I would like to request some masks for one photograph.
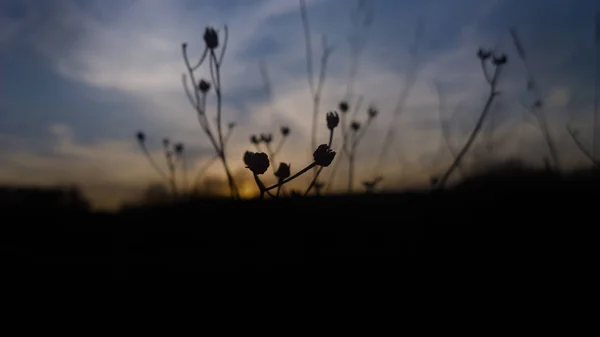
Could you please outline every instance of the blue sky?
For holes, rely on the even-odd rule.
[[[229,150],[232,163],[243,180],[245,172],[239,157],[248,146],[249,134],[275,131],[283,124],[290,125],[293,133],[282,155],[299,166],[306,160],[311,108],[306,76],[304,43],[298,0],[213,0],[209,1],[111,0],[0,0],[0,182],[14,184],[79,184],[99,206],[113,206],[118,202],[135,198],[144,187],[157,178],[138,150],[132,135],[139,129],[147,131],[156,156],[160,156],[159,142],[164,136],[183,141],[190,147],[192,167],[196,169],[211,157],[209,142],[202,133],[182,90],[180,75],[185,70],[181,55],[180,43],[187,41],[192,55],[198,55],[203,47],[202,34],[205,26],[230,27],[230,41],[223,70],[224,120],[238,122]],[[508,27],[515,27],[523,41],[534,72],[542,88],[548,118],[566,167],[585,163],[564,130],[567,122],[581,129],[582,139],[590,141],[594,73],[594,15],[597,1],[537,0],[423,0],[419,1],[367,0],[374,12],[366,49],[362,56],[354,92],[382,111],[360,148],[361,166],[358,180],[369,178],[399,95],[405,83],[416,27],[421,26],[417,47],[417,77],[402,115],[394,125],[397,135],[383,173],[388,187],[419,185],[451,161],[441,142],[435,83],[441,84],[454,147],[461,147],[485,99],[486,88],[475,53],[479,46],[493,47],[508,54],[510,61],[500,85],[503,94],[494,107],[494,131],[483,139],[497,144],[494,156],[479,155],[474,151],[472,162],[489,162],[515,156],[540,164],[545,148],[533,121],[520,107],[519,100],[524,99],[525,71],[511,43]],[[324,92],[321,118],[345,96],[350,58],[347,37],[351,32],[348,15],[357,2],[348,0],[308,0],[308,11],[318,64],[321,34],[334,46]],[[265,94],[258,64],[262,60],[266,63],[274,90],[272,102]],[[216,177],[222,173],[217,164],[210,170]]]

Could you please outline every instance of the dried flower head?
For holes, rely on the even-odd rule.
[[[325,144],[320,144],[313,154],[313,158],[316,164],[324,167],[328,167],[332,162],[336,154],[336,152],[331,150],[329,146]]]
[[[264,174],[270,165],[268,157],[266,154],[261,152],[257,153],[246,151],[243,158],[247,168],[251,170],[255,174],[259,175],[260,174]]]
[[[281,132],[283,137],[287,137],[288,136],[290,132],[290,128],[285,126],[284,126],[282,127],[281,128]]]
[[[493,64],[496,66],[501,66],[507,63],[507,56],[504,54],[503,54],[499,56],[494,56],[493,59]]]
[[[261,134],[261,136],[260,136],[262,141],[268,144],[271,143],[273,138],[272,139],[272,134]]]
[[[260,138],[256,136],[258,135],[252,135],[250,138],[251,143],[255,145],[259,144],[261,140],[260,139]]]
[[[342,113],[344,113],[348,112],[349,108],[349,106],[347,102],[345,101],[341,101],[339,104],[339,108]]]
[[[146,137],[144,132],[140,131],[139,130],[136,134],[136,139],[137,137],[138,142],[142,143],[145,142]]]
[[[357,131],[359,130],[361,125],[360,124],[359,122],[355,121],[354,120],[351,124],[351,128],[353,131]]]
[[[285,163],[280,163],[280,165],[278,169],[275,173],[275,176],[279,178],[279,180],[283,180],[287,178],[291,175],[290,169],[290,165]]]
[[[211,84],[207,81],[203,79],[202,78],[199,82],[198,87],[201,92],[205,94],[210,90],[211,86]]]
[[[170,144],[170,140],[168,138],[164,138],[163,141],[163,146],[166,148],[168,148]]]
[[[374,118],[378,115],[378,111],[375,107],[371,106],[372,107],[369,107],[367,111],[369,119],[370,118]]]
[[[235,128],[236,124],[235,122],[232,122],[228,123],[228,129],[231,130],[231,129]]]
[[[331,111],[333,112],[328,112],[326,116],[327,125],[328,129],[332,130],[337,127],[337,126],[339,123],[339,116],[337,112]]]
[[[205,32],[203,37],[207,48],[212,50],[216,49],[219,45],[219,39],[217,31],[211,27],[206,27]]]
[[[184,149],[184,144],[180,142],[174,145],[174,150],[177,155],[181,155],[183,153]]]
[[[488,50],[481,48],[480,48],[477,53],[477,57],[483,61],[487,60],[488,59],[492,56],[492,52]]]

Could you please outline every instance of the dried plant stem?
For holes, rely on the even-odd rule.
[[[151,165],[160,176],[166,181],[170,180],[169,179],[167,175],[156,163],[151,156],[146,147],[144,143],[140,143],[140,145],[145,156]]]
[[[372,118],[368,118],[366,125],[360,130],[353,133],[351,138],[352,138],[348,156],[349,162],[348,187],[348,193],[352,193],[353,191],[354,173],[356,154],[357,149],[360,142],[366,133],[372,121]]]
[[[304,31],[306,51],[307,73],[308,82],[312,98],[313,108],[312,119],[310,153],[316,148],[317,122],[323,88],[325,83],[328,59],[333,49],[328,45],[324,36],[322,42],[323,54],[322,52],[318,81],[316,87],[314,81],[313,58],[312,44],[310,28],[306,7],[306,0],[299,0],[301,16]]]
[[[349,134],[348,126],[346,117],[347,113],[342,113],[341,121],[342,139],[342,147],[341,155],[342,157],[337,160],[333,167],[329,182],[327,186],[326,192],[329,192],[332,188],[335,176],[340,164],[344,158],[349,158],[348,140]],[[352,118],[356,118],[356,116],[362,105],[364,97],[363,95],[360,95],[353,109]]]
[[[600,168],[600,161],[596,160],[592,153],[586,149],[586,148],[581,142],[578,138],[575,131],[567,125],[567,130],[576,145],[583,154],[598,168]]]
[[[523,104],[523,107],[536,118],[539,127],[545,142],[547,145],[552,160],[552,164],[555,169],[560,170],[560,163],[558,153],[551,134],[548,125],[544,112],[540,106],[536,106],[535,103],[531,108]],[[528,84],[526,89],[535,96],[536,103],[542,104],[534,75],[530,67],[527,59],[524,47],[517,33],[516,29],[511,28],[510,33],[512,40],[518,55],[524,66],[526,71]]]
[[[486,78],[490,85],[490,92],[479,118],[475,126],[465,144],[457,155],[453,162],[444,174],[440,179],[437,185],[438,188],[443,188],[448,179],[454,171],[460,164],[461,160],[468,151],[476,138],[483,125],[485,118],[488,114],[495,98],[499,94],[496,90],[497,83],[502,66],[496,66],[494,74],[491,79]],[[486,72],[484,66],[484,73]]]
[[[228,37],[228,33],[227,26],[225,26],[225,40],[218,59],[214,50],[205,48],[204,52],[197,65],[193,67],[190,65],[187,53],[186,43],[182,46],[183,56],[190,80],[194,89],[194,95],[191,94],[184,74],[182,78],[188,99],[197,112],[200,125],[209,138],[218,156],[222,161],[226,174],[232,197],[239,198],[239,193],[236,185],[228,165],[225,149],[225,142],[222,131],[222,97],[220,71],[226,49]],[[194,72],[202,63],[209,52],[210,71],[217,98],[217,139],[212,133],[209,122],[206,116],[206,97],[205,93],[201,93],[194,75]]]
[[[265,191],[269,191],[283,185],[305,173],[311,169],[317,166],[316,162],[313,162],[303,169],[297,173],[290,177],[280,182],[265,189]]]
[[[221,65],[215,54],[214,50],[211,50],[211,62],[215,69],[216,76],[216,80],[214,84],[217,98],[217,131],[219,140],[220,148],[219,152],[227,177],[232,197],[239,198],[239,194],[235,182],[228,166],[222,129],[222,97],[220,77],[220,67]],[[221,58],[222,61],[222,55]]]
[[[314,176],[312,181],[311,182],[304,195],[306,196],[315,185],[320,174],[323,168],[323,166],[321,166],[317,171],[317,172]],[[330,149],[333,141],[334,129],[330,129],[330,134],[328,146]]]
[[[199,187],[200,180],[204,174],[215,162],[216,161],[220,158],[219,156],[215,156],[209,160],[198,172],[196,176],[194,190],[197,190]]]
[[[317,172],[314,177],[304,194],[304,196],[307,196],[310,191],[315,185],[317,181],[318,177],[320,174],[323,168],[321,165],[317,171]]]

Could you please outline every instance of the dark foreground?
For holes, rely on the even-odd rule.
[[[105,214],[60,210],[28,205],[5,209],[0,230],[0,248],[3,275],[8,278],[41,277],[46,280],[111,279],[151,279],[193,278],[208,272],[229,272],[326,273],[349,272],[364,275],[390,274],[408,277],[416,272],[436,270],[446,277],[460,271],[499,273],[504,270],[531,273],[539,269],[581,268],[590,255],[592,245],[586,243],[590,232],[597,226],[600,179],[590,172],[565,179],[549,174],[518,174],[473,181],[443,192],[419,192],[402,194],[299,198],[275,201],[196,200],[169,206],[125,209],[117,214]]]

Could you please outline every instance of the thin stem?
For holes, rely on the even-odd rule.
[[[173,162],[172,155],[166,148],[165,151],[165,156],[169,170],[170,173],[169,182],[170,183],[173,195],[177,196],[176,177],[175,166]]]
[[[315,93],[314,85],[313,64],[313,57],[310,27],[306,8],[306,4],[305,0],[299,0],[300,6],[301,17],[304,31],[305,40],[306,58],[307,74],[309,86],[312,95],[316,94]]]
[[[317,179],[321,172],[323,168],[323,166],[321,166],[318,170],[313,179],[311,183],[307,189],[305,193],[305,196],[309,193],[312,188],[316,183]],[[330,149],[332,144],[334,132],[335,129],[331,129],[330,132],[330,134],[328,146]]]
[[[492,77],[491,79],[486,65],[486,64],[485,60],[482,58],[481,57],[480,62],[482,70],[483,73],[485,78],[489,85],[490,84],[492,83]]]
[[[224,58],[225,54],[228,44],[228,39],[229,35],[228,26],[226,25],[224,25],[224,37],[222,46],[221,51],[218,62],[218,63],[220,67],[223,63]]]
[[[214,50],[211,50],[211,59],[214,66],[214,71],[216,74],[215,91],[217,98],[217,130],[220,147],[220,154],[227,177],[231,192],[232,197],[238,198],[239,196],[236,185],[227,163],[225,148],[223,140],[222,125],[221,121],[222,115],[222,97],[220,77],[220,65],[215,54]]]
[[[274,152],[274,155],[277,155],[281,150],[285,142],[285,140],[289,137],[285,136],[283,137],[282,137],[279,143]]]
[[[254,178],[257,185],[259,189],[260,193],[260,200],[264,199],[264,196],[265,190],[264,186],[262,182],[257,175],[258,174],[253,173]]]
[[[310,191],[315,185],[319,175],[321,172],[323,168],[323,166],[321,166],[318,170],[311,183],[307,189],[304,195],[305,196],[307,196]]]
[[[314,167],[317,166],[316,162],[313,162],[303,169],[294,175],[286,179],[285,179],[279,183],[266,188],[266,191],[268,191],[283,185],[296,178],[300,176]]]
[[[355,158],[354,153],[350,153],[349,158],[349,165],[348,184],[348,193],[352,193],[353,189],[354,169],[354,160]]]
[[[271,166],[272,169],[274,174],[276,173],[276,168],[275,166],[276,162],[274,153],[271,148],[270,143],[266,143],[265,145],[267,150],[267,153],[270,159],[271,163],[274,163]]]
[[[316,137],[318,124],[317,124],[319,108],[320,108],[321,97],[324,85],[326,78],[327,62],[331,52],[331,48],[327,47],[326,42],[324,37],[323,40],[323,54],[321,60],[320,71],[317,88],[313,95],[313,117],[312,121],[311,144],[311,152],[316,148]]]
[[[190,68],[194,71],[198,69],[204,61],[206,57],[208,52],[208,48],[205,47],[204,51],[203,51],[202,55],[197,64],[193,67]]]
[[[142,149],[145,156],[148,160],[151,165],[155,170],[164,180],[168,182],[170,180],[169,179],[166,173],[162,170],[160,168],[153,159],[147,149],[145,145],[145,144],[140,142],[140,145]]]
[[[496,91],[496,85],[499,77],[500,71],[502,66],[496,66],[494,74],[490,86],[490,93],[480,116],[476,124],[467,141],[461,150],[457,155],[451,166],[448,169],[439,181],[437,186],[439,188],[443,188],[446,182],[453,172],[459,166],[460,162],[471,146],[479,132],[494,100],[494,99],[498,94]]]
[[[205,171],[220,157],[217,155],[212,158],[199,170],[195,180],[195,184],[194,189],[197,189],[201,178]]]
[[[574,130],[567,126],[567,130],[576,145],[579,149],[596,167],[600,168],[600,161],[596,160],[591,152],[587,150],[585,146],[580,142]]]
[[[183,153],[181,154],[182,166],[182,170],[183,186],[183,190],[185,190],[188,188],[187,173],[187,162],[186,158],[185,153]]]

